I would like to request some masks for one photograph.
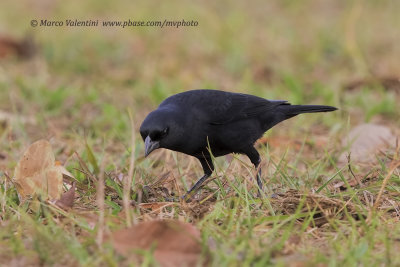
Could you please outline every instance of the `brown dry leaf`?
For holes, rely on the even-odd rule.
[[[40,140],[30,145],[18,163],[15,169],[13,181],[17,189],[21,203],[29,197],[40,196],[42,200],[55,200],[60,198],[62,191],[62,173],[55,165],[55,158],[50,143],[45,140]]]
[[[16,55],[20,57],[20,58],[24,58],[27,59],[35,55],[37,49],[36,46],[35,42],[33,40],[32,36],[28,35],[24,39],[20,40],[10,36],[0,36],[0,58],[3,58],[9,56]]]
[[[59,207],[65,210],[72,208],[73,206],[75,195],[76,183],[74,182],[69,190],[63,194],[59,200],[57,200],[55,204]]]
[[[76,180],[74,176],[60,163],[62,162],[56,161],[55,162],[55,167],[58,168],[61,173],[62,173],[63,177],[64,178],[68,179],[73,178],[71,179]]]
[[[158,221],[150,221],[140,223],[130,228],[117,231],[112,234],[111,239],[114,247],[117,252],[127,257],[133,257],[137,260],[138,254],[132,253],[136,250],[147,250],[154,248],[153,256],[161,266],[196,266],[199,262],[202,249],[200,243],[200,233],[197,228],[190,224],[172,220],[160,220]]]
[[[351,161],[361,163],[371,163],[376,161],[376,154],[388,147],[395,147],[396,143],[396,137],[388,127],[380,125],[374,124],[361,124],[352,129],[346,138],[342,142],[343,147],[350,145],[349,150],[344,152],[339,156],[338,165],[343,167],[348,161],[347,156],[350,151],[351,154]]]

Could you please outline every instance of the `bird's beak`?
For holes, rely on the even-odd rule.
[[[150,137],[148,135],[145,140],[145,157],[146,157],[154,150],[160,147],[159,141],[152,141]]]

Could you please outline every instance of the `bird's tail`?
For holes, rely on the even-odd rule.
[[[285,114],[289,116],[295,116],[299,114],[306,113],[328,112],[334,111],[338,109],[336,107],[320,105],[282,105],[279,107],[282,107]]]
[[[283,121],[303,113],[329,112],[337,110],[337,108],[331,106],[317,105],[292,105],[286,102],[280,102],[274,111],[272,117],[270,114],[264,118],[266,122],[263,128],[266,131],[271,128],[275,125]]]

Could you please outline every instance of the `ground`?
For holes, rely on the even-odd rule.
[[[107,240],[108,235],[131,224],[159,219],[174,219],[194,225],[201,233],[202,257],[214,266],[257,265],[306,266],[399,265],[400,231],[400,198],[399,147],[393,146],[378,153],[377,160],[361,164],[359,156],[346,158],[349,148],[343,142],[354,127],[365,123],[382,124],[398,136],[400,121],[400,70],[399,1],[324,1],[320,0],[231,2],[225,1],[178,2],[82,1],[23,0],[3,3],[0,12],[0,202],[0,263],[9,266],[46,265],[127,265],[130,261],[116,252]],[[252,94],[270,99],[283,99],[295,104],[320,104],[336,106],[339,111],[323,114],[304,114],[277,125],[255,145],[261,155],[265,195],[258,199],[254,179],[255,172],[247,158],[236,155],[216,158],[216,172],[191,203],[166,203],[165,198],[182,195],[202,174],[200,164],[189,156],[164,150],[156,151],[144,159],[144,145],[138,131],[143,118],[168,95],[199,87]],[[76,188],[73,208],[63,211],[45,201],[35,210],[20,201],[12,180],[15,168],[27,147],[38,139],[47,139],[51,144],[56,160],[75,177],[65,177],[65,191],[74,180]],[[142,20],[147,21],[198,21],[198,26],[162,27],[65,26],[65,19],[112,21]],[[129,197],[130,211],[127,217],[123,207],[123,181],[133,176]],[[44,26],[39,23],[44,19],[64,21],[64,26]],[[102,196],[98,182],[104,179],[106,185]],[[37,20],[39,25],[32,27],[31,20]],[[99,239],[99,232],[104,233],[104,240]],[[21,43],[26,36],[32,40]],[[141,264],[152,264],[150,259]]]

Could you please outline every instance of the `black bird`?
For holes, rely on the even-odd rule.
[[[312,105],[292,105],[286,101],[276,100],[269,100],[252,95],[214,90],[193,90],[170,96],[161,103],[158,108],[150,113],[143,122],[140,128],[140,132],[145,144],[145,154],[146,158],[154,149],[163,148],[184,153],[198,158],[204,171],[204,176],[200,178],[184,197],[187,201],[201,185],[214,171],[214,166],[211,158],[210,149],[213,156],[217,157],[232,153],[246,154],[257,170],[260,160],[260,156],[253,144],[268,130],[278,123],[302,113],[329,112],[338,109],[332,106]],[[262,190],[261,169],[257,174],[257,184]]]

